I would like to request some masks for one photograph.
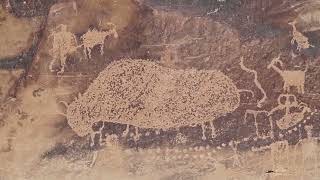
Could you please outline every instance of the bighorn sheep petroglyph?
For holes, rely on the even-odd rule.
[[[278,63],[279,63],[281,67],[283,66],[283,62],[280,59],[280,55],[276,58],[274,58],[268,66],[267,68],[269,69],[271,68],[277,72],[278,73],[279,73],[282,78],[284,82],[283,88],[285,92],[289,92],[290,91],[290,87],[295,87],[297,88],[299,93],[304,93],[305,74],[307,71],[308,67],[307,65],[304,71],[298,70],[296,71],[282,70],[275,65]]]
[[[80,136],[85,136],[91,133],[92,124],[99,121],[103,121],[123,124],[127,124],[127,129],[123,133],[124,137],[129,132],[129,125],[136,128],[137,139],[138,137],[138,128],[149,128],[166,130],[186,126],[195,126],[202,125],[226,114],[234,111],[239,106],[240,100],[240,96],[239,91],[232,80],[219,71],[211,70],[179,70],[167,68],[150,61],[144,60],[122,60],[111,63],[105,70],[104,69],[88,88],[86,92],[70,104],[67,109],[67,116],[68,122],[72,129]],[[211,122],[212,132],[214,134],[214,128]]]

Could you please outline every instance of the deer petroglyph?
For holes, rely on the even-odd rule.
[[[221,72],[213,70],[177,70],[163,67],[153,62],[144,60],[121,60],[112,63],[103,71],[99,75],[92,83],[84,94],[68,105],[67,113],[68,123],[79,136],[83,136],[90,134],[90,130],[94,122],[103,121],[130,125],[136,127],[136,136],[139,137],[138,128],[149,128],[166,130],[172,128],[177,128],[185,126],[193,126],[202,125],[235,110],[239,106],[240,100],[240,95],[237,88],[231,80]],[[128,134],[129,128],[123,134]],[[214,136],[214,127],[212,133]],[[213,123],[209,124],[213,127]]]
[[[283,66],[283,62],[280,59],[280,55],[276,58],[274,58],[268,66],[268,69],[272,68],[274,70],[281,76],[284,82],[283,88],[285,92],[289,92],[290,91],[290,87],[295,87],[297,88],[299,93],[304,93],[305,74],[307,70],[307,66],[304,71],[299,71],[301,70],[296,71],[282,70],[275,65],[278,63],[279,63],[281,67]]]
[[[261,83],[258,80],[258,76],[257,71],[250,69],[245,66],[243,61],[244,61],[242,56],[240,60],[240,65],[241,69],[249,73],[252,73],[254,76],[254,82],[257,87],[261,92],[263,94],[263,98],[262,99],[258,101],[257,106],[258,107],[262,107],[262,103],[264,103],[267,98],[266,92],[265,91],[262,87]]]

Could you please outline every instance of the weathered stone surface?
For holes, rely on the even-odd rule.
[[[26,72],[14,97],[0,104],[0,179],[41,179],[45,173],[47,179],[106,179],[195,179],[318,179],[319,144],[320,72],[320,41],[318,17],[319,7],[317,0],[296,1],[292,0],[131,0],[116,1],[104,0],[61,0],[51,1],[33,0],[24,1],[6,0],[0,4],[12,12],[1,11],[15,23],[7,24],[2,13],[0,29],[18,27],[14,37],[4,30],[8,44],[0,54],[0,68],[8,70],[22,67]],[[103,103],[119,109],[128,99],[126,106],[135,110],[141,108],[141,102],[132,100],[139,96],[138,92],[157,89],[166,90],[151,93],[146,109],[152,109],[153,103],[171,113],[183,104],[183,93],[168,92],[171,81],[166,81],[166,70],[156,75],[164,81],[155,80],[156,88],[141,88],[138,73],[149,74],[139,68],[133,73],[127,69],[122,71],[137,82],[133,89],[129,83],[121,84],[128,76],[111,72],[107,67],[112,67],[119,59],[149,59],[161,69],[178,72],[212,72],[213,77],[219,72],[239,90],[236,100],[240,104],[228,114],[211,115],[217,119],[208,122],[200,116],[196,116],[198,124],[192,126],[193,119],[188,117],[184,120],[167,117],[169,113],[158,113],[159,118],[146,118],[142,116],[133,122],[134,114],[127,113],[125,119],[115,120],[113,114],[107,113],[108,117],[100,118],[94,114],[104,113],[91,104],[92,99],[98,105],[105,96],[114,101]],[[180,77],[184,77],[186,97],[197,99],[204,97],[204,102],[211,102],[207,95],[215,95],[225,91],[213,85],[220,79],[207,80],[201,76],[191,76],[177,73],[169,78],[178,81]],[[86,130],[82,132],[75,130],[79,124],[68,124],[70,111],[80,104],[85,104],[79,109],[88,113],[80,115],[91,120],[88,124],[79,117],[73,122],[85,123]],[[103,81],[99,73],[118,74],[111,80]],[[161,122],[154,119],[160,119],[169,123],[169,129],[157,130]],[[40,32],[32,35],[39,26],[31,26],[32,19],[39,19],[36,24],[42,22]],[[6,95],[14,81],[1,85]],[[199,96],[188,94],[191,88],[198,89]],[[171,100],[156,103],[160,98],[166,99],[172,96]],[[197,107],[197,101],[190,101],[190,107]],[[201,107],[211,110],[212,103]],[[5,72],[3,78],[7,83],[9,76]],[[125,94],[124,98],[115,96],[120,92]],[[118,92],[112,85],[123,88]],[[96,87],[89,85],[106,83]],[[208,88],[198,88],[202,84]],[[90,93],[98,88],[99,92]],[[102,97],[106,89],[108,94]],[[145,75],[151,79],[155,77]],[[67,110],[68,103],[71,108]]]
[[[153,59],[160,59],[161,63],[169,67],[182,69],[190,67],[201,69],[223,69],[226,65],[238,60],[240,53],[240,38],[237,31],[223,22],[215,21],[207,17],[193,17],[182,12],[173,11],[157,10],[155,9],[151,14],[142,20],[142,24],[144,29],[141,35],[142,42],[139,50],[143,52]],[[156,33],[159,31],[163,33]]]
[[[20,53],[28,50],[34,43],[35,38],[35,34],[39,31],[42,20],[42,17],[26,18],[18,18],[11,14],[7,12],[7,11],[0,7],[1,16],[0,25],[0,34],[1,32],[0,41],[1,45],[0,50],[0,60],[3,59],[20,55]]]
[[[18,82],[22,76],[24,72],[23,70],[1,70],[0,73],[0,79],[1,83],[0,88],[0,102],[2,102],[7,99],[9,95],[15,95],[17,89],[16,89],[19,84],[19,82]]]

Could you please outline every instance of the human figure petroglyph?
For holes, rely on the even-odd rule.
[[[315,164],[314,165],[313,170],[316,171],[318,170],[318,158],[319,160],[318,151],[318,142],[319,138],[313,137],[313,132],[312,134],[313,126],[311,125],[306,125],[308,126],[304,126],[304,130],[305,130],[307,134],[307,138],[303,140],[300,133],[300,138],[299,142],[295,145],[295,151],[296,153],[301,152],[302,168],[302,174],[305,173],[306,169],[306,166],[311,163]],[[298,153],[296,156],[296,161],[298,161],[299,160],[297,155],[299,155]],[[298,151],[298,147],[302,147],[299,149],[302,151]],[[306,164],[306,161],[308,161],[308,164]]]
[[[58,74],[63,74],[65,69],[67,58],[67,56],[73,53],[77,50],[77,40],[75,35],[67,30],[67,26],[63,24],[62,24],[57,27],[58,29],[60,26],[60,31],[56,32],[52,32],[50,36],[53,36],[53,46],[51,50],[50,49],[50,53],[53,58],[49,65],[49,69],[52,73],[53,72],[55,71],[53,67],[55,62],[59,61],[61,68],[58,72]]]
[[[303,49],[307,49],[311,47],[315,47],[312,45],[310,45],[308,38],[304,36],[301,32],[298,31],[296,27],[296,21],[292,21],[292,22],[287,23],[292,26],[292,37],[293,35],[291,42],[291,43],[293,46],[296,42],[297,44],[297,50],[300,51]]]
[[[282,70],[275,65],[278,63],[279,63],[281,67],[283,66],[283,62],[280,59],[280,55],[276,58],[274,58],[268,66],[267,68],[269,69],[271,68],[274,70],[278,73],[279,73],[282,78],[284,82],[283,89],[286,92],[290,92],[290,87],[296,87],[298,91],[298,93],[302,93],[302,95],[305,91],[304,88],[305,78],[305,74],[307,71],[308,67],[307,65],[304,71],[299,71],[301,70],[296,71]]]
[[[241,167],[242,165],[241,158],[240,160],[240,155],[238,151],[238,146],[240,142],[238,141],[231,141],[230,140],[229,145],[231,148],[233,152],[233,167]]]
[[[250,69],[245,66],[243,61],[244,61],[243,57],[241,57],[240,61],[240,65],[241,69],[245,71],[254,75],[254,82],[257,87],[261,92],[263,94],[263,98],[262,99],[258,101],[257,106],[261,108],[264,105],[262,105],[265,101],[267,98],[266,92],[265,91],[262,87],[261,83],[258,80],[258,75],[257,71]]]
[[[112,23],[107,23],[108,27],[109,25],[109,30],[107,31],[98,31],[97,29],[93,28],[94,29],[89,29],[85,34],[81,36],[82,45],[84,49],[83,50],[84,53],[87,58],[91,59],[92,55],[91,54],[92,50],[95,46],[100,45],[100,54],[103,55],[104,53],[104,44],[105,38],[112,35],[114,38],[118,38],[118,34],[116,30],[116,26]]]
[[[271,156],[273,168],[276,171],[282,171],[284,167],[280,166],[289,162],[289,146],[288,141],[284,140],[285,141],[280,141],[272,143],[270,146],[271,152]]]
[[[318,138],[313,137],[312,133],[313,127],[314,126],[305,126],[304,129],[306,130],[307,134],[307,139],[305,139],[301,141],[302,145],[301,147],[302,149],[303,163],[303,167],[306,168],[306,161],[311,160],[313,160],[314,166],[314,170],[317,171],[318,169],[318,160],[319,158],[317,149],[318,143]]]

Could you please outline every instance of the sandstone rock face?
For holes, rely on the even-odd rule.
[[[33,44],[34,37],[36,32],[40,29],[41,21],[41,17],[27,18],[18,18],[11,14],[7,12],[0,7],[0,11],[2,11],[2,17],[0,21],[0,34],[1,32],[0,41],[2,45],[0,49],[0,59],[16,56],[25,51],[29,49]]]
[[[181,12],[172,11],[154,10],[151,16],[144,19],[144,30],[142,34],[142,40],[141,51],[147,51],[151,58],[160,58],[162,63],[166,66],[181,68],[193,67],[201,69],[221,69],[227,64],[235,61],[239,57],[240,49],[240,43],[239,34],[229,26],[223,23],[204,17],[193,17],[189,15],[186,15]],[[162,33],[156,33],[160,31]]]
[[[11,11],[0,11],[0,69],[0,117],[0,179],[38,179],[46,175],[46,179],[102,179],[106,177],[113,179],[159,179],[163,180],[192,179],[271,179],[275,177],[282,179],[320,179],[315,175],[320,171],[316,161],[319,157],[320,99],[320,59],[319,0],[117,0],[3,0],[0,4]],[[118,36],[95,36],[109,31],[109,23],[113,24]],[[118,170],[125,175],[113,177],[113,172]],[[69,44],[71,36],[74,44]],[[291,163],[299,160],[304,163]],[[291,26],[287,23],[296,21]]]
[[[13,90],[14,86],[19,78],[20,78],[24,71],[22,70],[15,70],[11,71],[7,70],[1,70],[0,73],[0,82],[1,80],[0,89],[0,102],[4,101],[8,96],[11,92],[12,94],[11,90]]]
[[[69,105],[67,113],[68,122],[78,135],[83,136],[90,132],[90,128],[94,122],[103,121],[132,125],[137,127],[146,128],[164,129],[175,128],[191,125],[196,125],[213,120],[225,114],[233,111],[239,106],[240,96],[237,88],[229,78],[219,71],[209,70],[176,70],[163,67],[153,62],[142,60],[122,60],[111,64],[103,71],[98,76],[83,95]]]

